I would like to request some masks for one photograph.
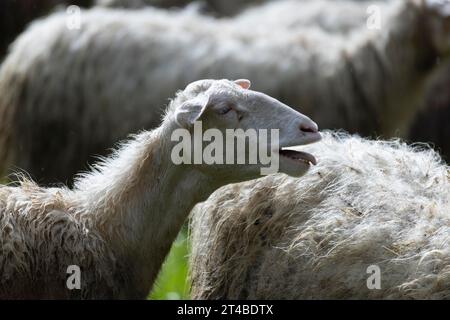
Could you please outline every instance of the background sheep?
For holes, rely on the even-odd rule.
[[[384,10],[385,26],[380,32],[367,30],[364,24],[358,31],[332,34],[321,27],[295,27],[295,19],[286,19],[277,26],[272,19],[261,16],[261,20],[268,23],[255,25],[255,11],[250,11],[232,19],[217,20],[191,11],[170,12],[149,8],[137,11],[98,9],[84,10],[82,30],[67,30],[64,12],[35,23],[17,40],[0,71],[0,113],[5,122],[0,128],[0,164],[4,170],[13,165],[24,169],[41,182],[65,181],[74,173],[85,167],[90,155],[102,154],[106,148],[131,131],[153,127],[158,121],[165,98],[171,92],[197,78],[212,77],[236,78],[250,76],[255,79],[255,88],[296,106],[300,106],[320,122],[322,127],[346,129],[363,134],[405,135],[417,109],[415,101],[421,96],[424,79],[435,69],[436,57],[447,52],[448,46],[437,46],[433,37],[446,36],[447,17],[439,11],[410,2],[394,1]],[[321,2],[330,10],[339,10],[341,2]],[[284,6],[290,14],[296,1],[270,4]]]
[[[386,142],[364,140],[358,137],[332,133],[325,133],[322,142],[301,148],[318,156],[318,164],[299,180],[279,174],[248,182],[226,186],[218,190],[206,201],[194,208],[192,222],[192,294],[194,299],[312,299],[387,298],[450,299],[450,170],[435,152],[411,147],[397,141]],[[371,274],[366,271],[373,264],[381,269],[381,289],[368,289],[367,280]]]
[[[111,156],[94,166],[93,171],[79,176],[72,191],[66,188],[41,188],[27,180],[17,187],[0,186],[0,298],[40,299],[48,298],[145,298],[149,291],[173,241],[190,211],[197,202],[203,201],[216,189],[228,183],[243,181],[260,177],[261,164],[247,165],[188,165],[177,165],[171,159],[174,146],[179,143],[172,138],[174,131],[181,128],[192,132],[195,120],[202,121],[203,129],[216,128],[224,136],[227,129],[261,129],[284,128],[279,139],[289,146],[315,142],[321,138],[313,121],[276,100],[263,94],[248,90],[250,84],[248,80],[229,81],[225,80],[205,80],[192,83],[172,101],[160,127],[152,131],[144,131],[124,144]],[[299,177],[309,169],[309,162],[287,160],[280,156],[280,170]],[[79,290],[68,290],[66,286],[67,267],[76,264],[81,270],[81,285]],[[222,109],[230,105],[234,107],[224,114]],[[267,148],[273,147],[269,141]]]

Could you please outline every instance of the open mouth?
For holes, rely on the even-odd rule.
[[[314,156],[308,153],[301,151],[294,150],[290,149],[279,149],[279,154],[284,157],[290,159],[294,161],[301,162],[308,164],[316,165],[317,161]]]

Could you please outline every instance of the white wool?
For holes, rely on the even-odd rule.
[[[303,178],[297,179],[279,174],[248,182],[223,187],[194,209],[192,221],[192,254],[191,261],[193,298],[202,299],[344,299],[361,298],[442,299],[450,297],[450,169],[436,153],[421,146],[409,146],[399,141],[372,141],[340,133],[324,133],[322,142],[300,148],[316,156],[318,162]],[[367,280],[371,274],[366,271],[373,264],[381,269],[381,289],[367,288]]]

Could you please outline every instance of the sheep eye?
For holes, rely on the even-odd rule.
[[[226,114],[233,109],[232,108],[231,106],[227,106],[225,107],[224,107],[219,110],[219,114],[222,115]]]

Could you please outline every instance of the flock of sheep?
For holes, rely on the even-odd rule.
[[[450,170],[444,159],[450,159],[450,2],[434,0],[253,0],[241,1],[209,0],[191,3],[187,0],[98,0],[95,4],[85,0],[80,29],[67,29],[67,12],[61,7],[28,25],[9,47],[0,64],[0,177],[22,169],[36,182],[51,187],[43,188],[20,174],[17,186],[0,186],[0,297],[27,298],[145,298],[180,227],[193,208],[191,227],[192,237],[191,277],[193,298],[223,299],[330,298],[450,298]],[[179,168],[169,165],[170,130],[180,126],[186,111],[197,116],[199,98],[219,97],[223,103],[245,106],[252,114],[238,125],[257,129],[275,123],[302,137],[312,133],[292,128],[310,120],[297,112],[308,114],[322,129],[343,129],[351,134],[324,130],[321,141],[298,149],[318,157],[318,164],[293,176],[292,171],[256,179],[254,168]],[[260,100],[274,109],[255,109],[248,81],[193,81],[205,79],[252,79],[252,88],[275,98],[297,110],[286,109],[272,99]],[[70,291],[65,287],[66,267],[79,264],[83,272],[81,290]],[[373,265],[381,270],[380,288],[368,288],[366,269]],[[375,6],[381,14],[381,29],[367,28],[368,6]],[[114,153],[92,167],[96,157],[108,155],[108,149],[129,134],[149,128],[121,145]],[[380,140],[399,136],[406,141],[431,143],[437,151],[418,145],[412,146],[398,140]],[[220,128],[224,119],[212,117],[208,122]],[[63,182],[73,188],[51,186]],[[47,1],[46,8],[54,7],[55,1]],[[352,134],[379,139],[364,139]],[[180,89],[174,100],[168,101]]]

